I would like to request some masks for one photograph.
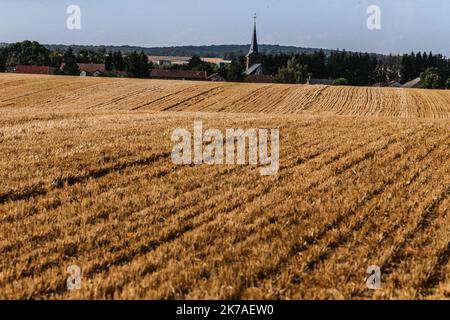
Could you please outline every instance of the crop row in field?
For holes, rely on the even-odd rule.
[[[348,117],[246,114],[242,116],[224,113],[142,113],[110,111],[96,112],[50,112],[37,106],[26,113],[20,108],[1,119],[0,186],[0,234],[7,235],[0,239],[0,298],[355,298],[448,298],[450,294],[448,273],[450,233],[448,222],[449,211],[450,139],[447,120],[354,118]],[[171,146],[170,135],[175,128],[191,128],[194,120],[202,120],[206,128],[279,128],[281,141],[279,175],[263,178],[255,166],[175,166],[170,159]],[[382,291],[369,291],[364,284],[366,267],[373,264],[380,265],[384,273]],[[66,267],[77,263],[82,269],[82,290],[71,292],[66,289]]]
[[[144,112],[175,111],[182,112],[224,112],[247,113],[305,114],[410,118],[435,118],[448,119],[450,115],[450,91],[388,88],[315,86],[295,85],[224,83],[118,79],[94,79],[90,78],[37,76],[4,74],[0,76],[0,106],[4,111],[32,107],[54,112],[63,111],[67,112],[82,111],[105,111],[110,110]]]

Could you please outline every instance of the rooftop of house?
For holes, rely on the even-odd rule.
[[[15,72],[22,73],[41,73],[46,74],[51,72],[55,69],[49,66],[26,65],[16,65],[15,68],[13,68]]]
[[[82,63],[78,63],[79,69],[82,71],[93,73],[97,71],[104,72],[106,71],[106,67],[105,64],[98,64]]]
[[[104,72],[106,71],[106,65],[104,64],[83,63],[82,63],[77,63],[78,67],[79,67],[80,71],[84,71],[89,73],[93,73],[97,71]],[[64,68],[65,64],[66,63],[62,63],[61,65],[61,69]]]

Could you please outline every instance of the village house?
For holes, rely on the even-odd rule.
[[[104,73],[106,72],[106,65],[104,64],[83,63],[77,63],[78,66],[80,71],[80,76],[99,76]],[[64,67],[66,63],[62,63],[61,66],[61,71]]]
[[[78,68],[79,66],[80,71],[84,71],[89,75],[97,75],[97,76],[106,71],[106,67],[105,64],[96,64],[82,63],[78,63]]]

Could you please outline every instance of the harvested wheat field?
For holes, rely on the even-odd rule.
[[[215,83],[13,75],[2,74],[0,81],[0,298],[15,299],[145,299],[344,299],[450,299],[450,91],[260,84]],[[176,127],[191,130],[195,120],[202,120],[205,128],[278,128],[280,132],[280,169],[275,176],[261,176],[257,165],[174,165],[171,158],[172,147],[171,134]],[[82,267],[81,290],[68,291],[66,287],[67,267],[74,264]],[[369,265],[378,265],[383,273],[381,290],[369,290],[366,286],[366,271]]]

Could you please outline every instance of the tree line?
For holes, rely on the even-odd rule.
[[[81,74],[77,63],[86,63],[105,64],[106,70],[105,76],[116,76],[120,74],[131,77],[142,78],[148,77],[148,71],[152,66],[144,52],[139,53],[135,51],[124,56],[120,51],[116,52],[107,52],[103,50],[94,51],[83,49],[76,53],[71,47],[64,51],[56,50],[49,50],[37,42],[26,41],[18,43],[14,43],[0,49],[0,72],[6,71],[9,67],[13,67],[17,65],[28,65],[49,66],[55,68],[55,74],[76,75]]]
[[[230,60],[241,55],[245,55],[248,51],[249,45],[216,45],[194,46],[149,47],[129,46],[119,46],[103,45],[99,46],[79,45],[70,45],[71,48],[77,53],[82,50],[89,50],[95,52],[101,50],[108,52],[112,52],[119,51],[126,55],[135,51],[138,52],[144,51],[144,54],[156,56],[181,56],[186,57],[199,56],[219,58]],[[301,53],[303,52],[308,54],[318,50],[313,48],[305,48],[290,46],[259,44],[259,51],[264,54],[274,54],[283,53],[290,54]],[[51,50],[56,50],[65,51],[70,47],[65,45],[52,45],[46,44],[45,47]],[[332,50],[323,50],[327,53]]]
[[[303,54],[290,56],[286,55],[265,56],[265,64],[270,72],[275,75],[275,81],[282,83],[305,83],[308,76],[324,79],[333,79],[336,85],[347,84],[357,86],[386,85],[392,82],[398,82],[403,84],[409,81],[420,77],[422,88],[435,88],[439,89],[450,88],[450,60],[439,54],[428,53],[412,53],[399,56],[392,55],[381,57],[366,53],[347,52],[345,50],[332,52],[327,56],[321,50],[310,55]]]
[[[284,83],[305,83],[308,77],[333,80],[334,84],[341,85],[369,86],[386,84],[395,81],[403,84],[420,76],[423,88],[450,88],[450,60],[440,54],[436,55],[430,52],[383,56],[366,53],[349,52],[344,50],[327,51],[318,50],[311,53],[272,53],[263,55],[263,63],[266,74],[273,75],[275,82]],[[199,56],[193,56],[187,64],[183,65],[159,66],[153,66],[144,51],[127,53],[120,51],[107,51],[103,48],[94,51],[84,48],[76,52],[70,47],[63,51],[59,49],[50,50],[36,42],[26,41],[18,43],[14,43],[0,49],[0,71],[5,71],[8,67],[21,64],[26,65],[45,65],[55,67],[57,74],[79,75],[77,63],[104,63],[107,71],[105,76],[123,76],[145,78],[149,76],[148,72],[149,68],[167,68],[177,70],[187,70],[206,71],[208,75],[217,73],[228,81],[242,81],[245,68],[245,55],[234,55],[231,64],[222,67],[202,61]],[[62,62],[64,67],[60,69]]]

